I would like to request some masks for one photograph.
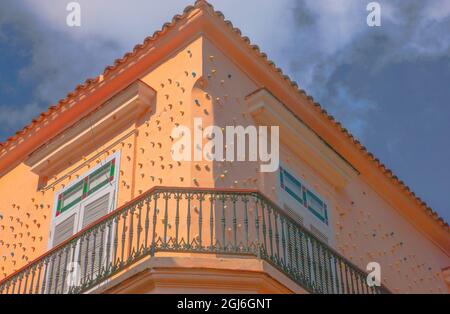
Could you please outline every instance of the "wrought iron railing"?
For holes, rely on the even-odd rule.
[[[99,220],[15,273],[0,282],[0,294],[9,293],[31,294],[42,293],[82,293],[129,266],[144,257],[153,255],[158,251],[193,252],[220,254],[252,255],[265,260],[270,263],[308,291],[314,293],[389,293],[384,287],[369,287],[366,283],[367,274],[317,238],[292,219],[281,209],[257,191],[186,188],[156,187]]]

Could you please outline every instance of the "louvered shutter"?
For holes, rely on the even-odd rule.
[[[292,224],[288,231],[287,239],[288,251],[288,265],[299,274],[301,274],[306,277],[310,272],[308,268],[308,259],[310,259],[310,255],[308,249],[308,241],[303,231],[296,226]]]
[[[325,234],[324,234],[318,229],[313,225],[311,223],[310,227],[310,231],[319,239],[323,242],[327,244],[328,244],[328,239]]]
[[[55,254],[54,254],[48,265],[48,280],[47,285],[48,292],[55,294],[56,293],[64,293],[63,289],[62,284],[64,280],[63,278],[66,273],[67,275],[66,262],[70,260],[71,252],[64,250],[60,250]],[[53,240],[52,246],[55,247],[69,238],[73,235],[75,231],[76,213],[74,213],[68,217],[57,224],[54,229]]]
[[[287,261],[289,266],[299,271],[302,265],[301,245],[300,244],[301,236],[299,233],[294,231],[298,229],[297,228],[294,223],[290,223],[289,228],[286,225],[286,232],[287,254]],[[284,204],[283,208],[293,221],[298,224],[302,226],[304,219],[299,213],[295,211],[290,207],[288,205]]]
[[[106,246],[106,236],[102,230],[93,229],[94,231],[86,235],[81,244],[80,251],[81,249],[81,259],[80,263],[81,269],[81,275],[82,281],[92,279],[97,275],[103,264],[102,263],[105,259],[105,254],[104,249]],[[110,204],[110,193],[107,193],[91,202],[84,207],[83,219],[81,228],[84,228],[108,213]]]
[[[84,209],[82,228],[86,227],[93,222],[97,220],[107,214],[109,209],[109,203],[110,193],[108,193],[93,201],[86,205]]]
[[[61,243],[65,240],[67,239],[74,234],[74,228],[76,215],[75,213],[70,216],[59,223],[55,226],[53,238],[53,247],[54,247]]]
[[[334,256],[333,256],[329,254],[327,255],[322,255],[323,259],[323,263],[322,267],[324,267],[327,275],[326,282],[327,280],[327,287],[333,289],[334,292],[336,279],[338,278],[337,277],[336,272],[334,266],[335,260]],[[310,225],[310,229],[312,233],[326,244],[328,244],[328,239],[326,235],[324,234],[313,225]],[[325,279],[322,280],[325,281]]]

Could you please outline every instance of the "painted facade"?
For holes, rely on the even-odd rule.
[[[416,197],[315,104],[313,100],[289,81],[216,12],[205,1],[199,1],[169,24],[95,79],[78,88],[65,99],[0,147],[0,280],[10,276],[57,245],[54,228],[62,215],[69,215],[103,190],[109,195],[107,212],[111,212],[156,186],[258,190],[285,211],[289,216],[362,270],[372,261],[380,262],[383,284],[393,293],[447,293],[449,288],[448,276],[450,241],[448,225]],[[302,293],[306,291],[268,263],[250,257],[180,252],[176,253],[161,253],[133,265],[90,291],[115,293],[134,292],[212,292],[246,292]],[[280,170],[270,173],[260,173],[259,162],[173,161],[170,150],[174,142],[170,132],[178,125],[193,126],[193,119],[201,117],[204,126],[251,125],[280,125]],[[88,226],[80,211],[73,234]],[[108,173],[110,180],[94,180],[97,169]],[[192,212],[193,219],[198,219],[198,212]],[[198,236],[198,230],[193,230],[193,237]]]

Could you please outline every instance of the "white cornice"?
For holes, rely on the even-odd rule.
[[[358,174],[357,171],[332,149],[314,132],[305,124],[294,116],[284,105],[269,92],[264,88],[247,97],[247,103],[249,112],[258,124],[263,125],[280,127],[280,141],[282,142],[330,183],[338,189],[345,187],[352,178]]]
[[[25,163],[31,167],[32,171],[41,176],[49,176],[57,169],[67,164],[73,158],[77,158],[74,155],[79,153],[81,147],[91,146],[103,138],[108,134],[116,133],[125,128],[127,124],[133,123],[140,116],[151,109],[156,94],[154,90],[141,81],[136,81],[121,92],[106,102],[93,112],[87,116],[81,119],[72,126],[30,154]]]

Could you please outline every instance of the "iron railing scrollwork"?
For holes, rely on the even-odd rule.
[[[22,269],[0,282],[0,294],[11,293],[29,294],[82,293],[93,287],[144,257],[152,255],[159,251],[192,252],[223,254],[252,255],[265,260],[281,271],[308,291],[314,293],[390,293],[385,287],[369,287],[366,283],[367,274],[316,237],[292,219],[281,209],[258,191],[160,187],[156,187],[128,204],[116,210],[94,223]]]

